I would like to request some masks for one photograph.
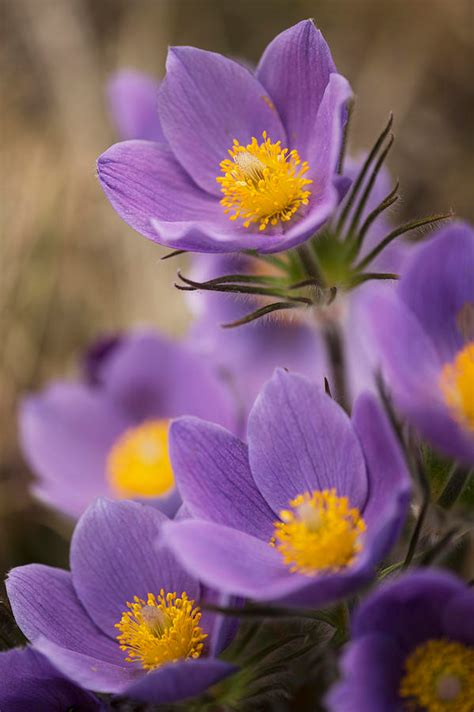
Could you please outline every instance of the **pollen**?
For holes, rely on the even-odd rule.
[[[470,341],[463,349],[459,351],[452,363],[445,364],[441,372],[440,381],[440,387],[445,401],[452,413],[454,418],[463,426],[471,431],[474,430],[474,341]]]
[[[415,710],[422,709],[428,712],[471,712],[474,708],[474,649],[457,642],[440,639],[433,639],[418,646],[410,655],[405,662],[405,671],[400,684],[399,695],[406,701],[408,710]]]
[[[273,143],[264,131],[261,144],[254,136],[250,144],[243,146],[235,139],[229,153],[230,158],[223,160],[220,165],[223,175],[216,178],[224,196],[220,201],[225,213],[229,215],[230,220],[243,219],[243,226],[247,228],[257,223],[261,232],[269,226],[275,226],[290,221],[301,207],[308,205],[311,191],[306,188],[314,181],[305,177],[309,169],[308,162],[302,162],[297,151],[282,147],[280,141]]]
[[[123,612],[120,622],[114,625],[120,632],[117,637],[121,650],[127,654],[126,662],[139,663],[144,670],[152,670],[168,663],[191,658],[196,659],[201,655],[207,635],[200,626],[201,613],[193,600],[189,600],[184,591],[179,599],[176,593],[166,593],[162,588],[158,596],[149,593],[146,601],[135,596],[133,602],[127,602],[127,610]]]
[[[161,496],[169,492],[175,483],[168,450],[168,438],[169,420],[149,420],[134,428],[129,429],[122,434],[112,447],[108,455],[106,468],[109,484],[118,498],[141,497],[145,498]]]
[[[308,575],[324,572],[336,571],[344,568],[352,563],[362,548],[361,537],[367,527],[357,508],[351,508],[347,497],[337,497],[335,489],[302,493],[289,502],[291,509],[280,511],[280,521],[275,523],[275,532],[270,544],[278,549],[282,555],[285,564],[289,566],[290,571]]]

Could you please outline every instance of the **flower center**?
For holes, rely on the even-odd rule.
[[[452,363],[445,364],[441,372],[440,381],[440,387],[445,401],[452,412],[455,419],[468,429],[474,430],[474,341],[471,341],[459,352]]]
[[[290,567],[290,571],[310,575],[320,572],[334,571],[346,567],[351,563],[362,548],[361,536],[367,527],[357,508],[350,508],[348,497],[337,497],[335,489],[302,493],[290,502],[291,510],[281,510],[280,515],[281,521],[275,523],[275,532],[270,544],[280,551],[286,564]]]
[[[427,712],[471,712],[474,708],[474,649],[457,642],[439,639],[433,639],[418,646],[405,661],[405,673],[400,684],[400,696],[407,701],[407,710],[417,709],[420,707]]]
[[[138,497],[157,497],[165,494],[174,486],[174,478],[168,451],[168,436],[169,420],[149,420],[136,427],[130,429],[121,435],[111,449],[107,459],[107,475],[110,486],[119,498]]]
[[[269,225],[273,226],[289,221],[300,207],[307,204],[311,192],[305,188],[314,181],[304,177],[309,169],[308,162],[302,162],[297,151],[281,147],[281,141],[273,143],[263,131],[263,142],[259,144],[254,136],[250,144],[243,146],[235,139],[229,153],[230,158],[221,161],[220,167],[224,175],[216,178],[224,195],[220,202],[231,220],[242,219],[244,227],[248,227],[253,223],[258,223],[261,232]]]
[[[114,625],[121,632],[117,637],[121,650],[127,653],[126,662],[139,662],[144,670],[152,670],[168,663],[191,658],[199,658],[203,649],[203,641],[208,637],[199,625],[201,614],[200,609],[194,606],[194,601],[189,599],[184,591],[178,599],[176,593],[166,593],[162,588],[158,597],[149,593],[146,601],[135,596],[133,603],[127,602],[128,610],[123,612],[120,622]]]

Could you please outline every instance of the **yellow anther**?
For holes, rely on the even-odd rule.
[[[135,596],[133,603],[127,602],[128,610],[123,612],[120,622],[114,625],[121,632],[117,637],[121,650],[127,653],[126,662],[139,662],[144,670],[152,670],[171,662],[200,657],[207,634],[203,632],[200,626],[201,613],[199,608],[194,606],[194,601],[189,599],[184,591],[179,599],[176,593],[167,593],[162,589],[157,597],[153,594],[149,593],[146,601]]]
[[[280,511],[280,521],[275,523],[275,533],[270,543],[280,551],[286,564],[290,567],[290,571],[310,575],[320,572],[335,571],[350,565],[362,548],[361,536],[365,530],[365,523],[357,508],[351,508],[347,497],[338,497],[334,489],[301,494],[289,502],[291,509]]]
[[[220,201],[231,220],[242,219],[244,226],[248,228],[252,224],[257,223],[261,232],[269,225],[273,226],[287,222],[293,217],[300,207],[308,204],[311,192],[307,188],[313,181],[305,176],[309,169],[308,162],[302,162],[297,151],[281,147],[280,141],[273,143],[264,131],[262,144],[254,137],[249,145],[243,146],[235,139],[229,152],[230,158],[221,161],[220,167],[224,175],[216,178],[224,196]]]

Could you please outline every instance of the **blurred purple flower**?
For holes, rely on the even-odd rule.
[[[338,405],[319,388],[300,376],[278,371],[258,397],[249,417],[247,446],[221,427],[192,418],[182,418],[173,423],[170,433],[170,451],[178,485],[189,512],[196,519],[165,524],[162,537],[186,568],[211,586],[223,592],[261,600],[280,600],[303,605],[320,606],[353,592],[371,577],[374,569],[396,540],[407,511],[410,485],[403,459],[386,418],[374,398],[366,393],[356,401],[352,422]]]
[[[342,659],[342,680],[331,689],[327,699],[328,709],[332,712],[399,712],[406,709],[411,710],[472,712],[474,700],[474,591],[452,575],[441,571],[425,570],[409,574],[379,588],[365,600],[355,614],[352,627],[352,640],[347,647]]]
[[[0,652],[0,709],[5,712],[63,712],[67,710],[98,712],[105,711],[105,706],[92,694],[82,689],[58,672],[42,654],[29,647],[13,649],[5,652]]]
[[[170,552],[162,547],[158,552],[153,543],[167,517],[158,510],[136,502],[116,502],[100,499],[80,518],[73,536],[70,556],[71,572],[35,564],[15,568],[9,573],[7,591],[16,621],[27,638],[66,676],[85,688],[99,692],[119,693],[138,701],[164,703],[197,695],[233,671],[233,667],[216,658],[231,637],[235,622],[198,609],[202,596],[217,603],[211,592],[205,592],[196,579],[186,573]]]
[[[164,136],[158,116],[158,98],[159,82],[146,74],[130,69],[117,72],[107,85],[107,98],[110,115],[118,134],[122,140],[139,139],[144,139],[152,141],[165,142]]]
[[[398,407],[417,428],[422,435],[443,452],[467,463],[474,463],[474,230],[467,224],[459,222],[441,229],[429,242],[418,249],[403,273],[396,293],[381,295],[371,290],[367,305],[383,370]]]
[[[218,377],[213,367],[186,345],[171,341],[154,332],[137,331],[112,339],[102,340],[85,355],[85,381],[74,383],[56,382],[40,394],[27,397],[21,407],[19,423],[23,452],[39,480],[32,487],[38,497],[70,515],[78,517],[96,496],[145,498],[172,515],[180,501],[176,491],[167,446],[169,420],[174,417],[191,414],[234,428],[234,404],[225,386]]]
[[[157,94],[158,116],[155,124],[148,124],[149,110],[129,112],[122,100],[127,91],[145,106],[144,94],[124,81],[112,97],[112,106],[121,133],[154,140],[131,140],[114,145],[98,159],[98,174],[104,191],[119,215],[135,229],[150,239],[174,248],[203,252],[229,252],[253,248],[261,252],[277,252],[303,242],[326,221],[339,201],[336,170],[342,143],[345,106],[351,95],[349,84],[336,70],[328,46],[311,20],[299,23],[276,37],[266,49],[254,74],[241,64],[217,54],[190,47],[172,47],[168,55],[166,76]],[[166,141],[160,140],[158,130],[160,125]]]

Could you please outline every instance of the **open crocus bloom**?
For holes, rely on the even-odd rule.
[[[370,315],[382,367],[398,407],[427,440],[442,451],[464,462],[474,463],[474,230],[466,224],[459,222],[443,228],[425,245],[419,248],[402,275],[396,294],[380,296],[374,293],[370,295]]]
[[[351,95],[347,81],[337,73],[327,45],[312,21],[306,20],[278,35],[265,51],[255,73],[238,63],[220,55],[190,47],[172,47],[168,53],[166,77],[159,89],[157,100],[158,120],[165,140],[131,140],[114,145],[98,159],[98,175],[104,191],[119,215],[135,229],[152,240],[174,248],[203,252],[227,252],[249,249],[267,252],[284,250],[305,240],[330,216],[339,200],[336,171],[341,148],[346,104]],[[129,135],[136,135],[137,112],[120,129]]]
[[[148,702],[163,703],[196,695],[235,669],[215,657],[229,641],[234,622],[200,610],[199,604],[204,591],[196,579],[185,572],[171,553],[164,548],[157,552],[153,543],[167,517],[157,509],[133,502],[116,502],[100,499],[87,510],[78,523],[71,544],[71,572],[41,565],[28,565],[11,570],[7,583],[7,591],[17,623],[29,640],[67,677],[86,688],[99,692],[122,693],[132,699]],[[212,601],[212,593],[206,592],[206,598]]]
[[[224,592],[262,600],[281,600],[303,605],[318,606],[346,595],[369,579],[374,568],[394,543],[406,513],[409,494],[409,480],[400,451],[384,414],[371,396],[361,396],[356,402],[352,422],[338,405],[318,387],[302,377],[279,370],[258,397],[249,417],[247,446],[221,427],[192,418],[177,419],[171,427],[170,450],[179,489],[194,520],[165,523],[162,537],[190,573],[198,572],[204,582]]]
[[[474,592],[460,580],[445,572],[424,570],[405,575],[396,581],[381,587],[369,596],[356,612],[352,626],[352,638],[342,658],[342,679],[332,690],[327,698],[328,709],[332,712],[352,712],[356,710],[367,712],[396,712],[419,709],[428,712],[472,712],[474,701]]]
[[[25,399],[20,412],[20,427],[23,450],[38,479],[33,490],[38,497],[70,515],[79,516],[96,496],[143,499],[155,503],[169,514],[174,513],[180,501],[174,485],[174,479],[168,452],[168,431],[170,419],[185,414],[192,414],[233,427],[233,404],[226,389],[211,366],[185,345],[169,340],[154,332],[136,331],[115,339],[100,342],[86,357],[87,377],[86,382],[53,384],[42,393]]]
[[[13,649],[0,653],[0,709],[6,712],[26,712],[31,709],[37,712],[49,712],[67,710],[87,710],[91,712],[105,712],[105,706],[92,694],[82,689],[59,673],[43,655],[30,647]]]

